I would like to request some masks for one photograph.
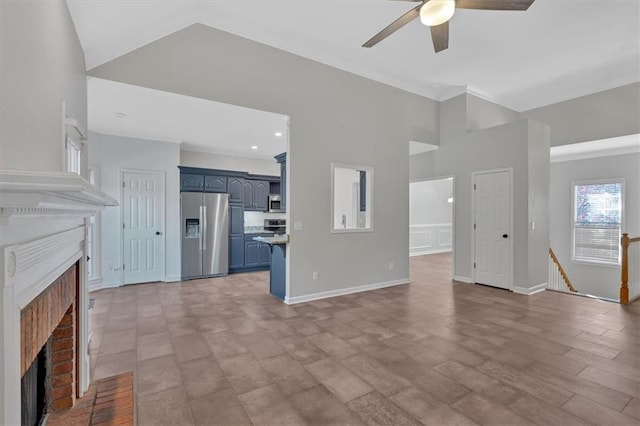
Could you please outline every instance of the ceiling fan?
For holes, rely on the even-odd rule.
[[[456,8],[469,9],[515,11],[526,11],[535,0],[394,0],[396,1],[419,2],[420,4],[407,12],[366,42],[362,47],[372,47],[419,16],[422,23],[430,28],[434,48],[436,53],[448,48],[449,34],[449,21],[453,15]]]

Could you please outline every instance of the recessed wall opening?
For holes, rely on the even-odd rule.
[[[409,200],[410,208],[409,237],[409,251],[413,273],[420,269],[422,264],[429,264],[430,272],[435,267],[449,278],[452,278],[453,230],[454,182],[453,177],[435,179],[410,182]]]

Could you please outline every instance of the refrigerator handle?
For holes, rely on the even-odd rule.
[[[208,230],[207,227],[207,205],[203,206],[203,213],[204,223],[202,239],[203,243],[203,250],[207,249],[206,245],[207,235]]]
[[[199,222],[201,227],[200,231],[199,246],[200,251],[204,250],[203,249],[203,235],[204,229],[202,228],[203,224],[203,206],[199,206]]]

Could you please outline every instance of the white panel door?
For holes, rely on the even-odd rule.
[[[122,203],[123,225],[123,234],[124,284],[160,281],[164,278],[164,185],[162,173],[142,172],[123,172],[123,196]]]
[[[475,282],[502,288],[510,288],[511,262],[510,236],[511,204],[510,171],[476,174],[474,178],[474,191],[475,253]]]

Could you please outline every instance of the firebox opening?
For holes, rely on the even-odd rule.
[[[26,372],[21,380],[21,424],[28,426],[37,426],[42,424],[46,413],[47,405],[47,386],[46,382],[47,374],[47,348],[48,344],[45,344]]]

